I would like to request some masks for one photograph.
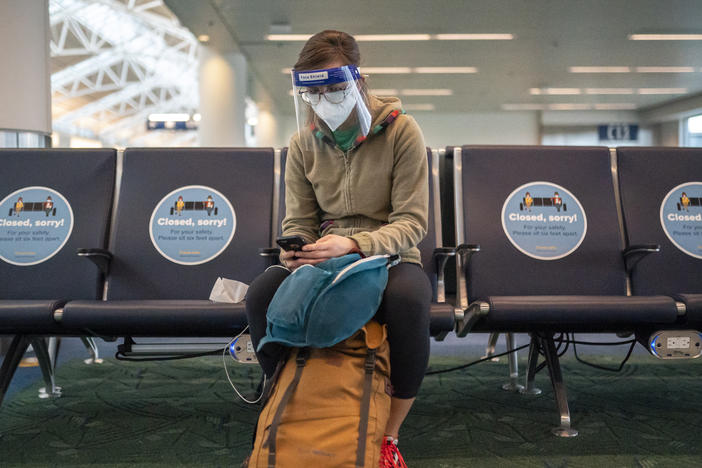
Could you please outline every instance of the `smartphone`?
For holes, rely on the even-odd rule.
[[[303,245],[307,244],[308,242],[304,240],[301,236],[297,235],[290,236],[281,236],[276,239],[277,244],[285,251],[300,251]]]

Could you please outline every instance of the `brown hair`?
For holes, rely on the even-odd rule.
[[[343,61],[345,65],[360,66],[360,52],[357,44],[354,38],[350,35],[344,32],[333,30],[326,30],[312,36],[304,45],[299,55],[298,60],[294,66],[295,70],[309,70],[318,69],[335,60],[339,59]]]

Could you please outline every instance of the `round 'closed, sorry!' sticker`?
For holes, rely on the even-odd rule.
[[[47,187],[33,186],[20,189],[6,196],[0,203],[0,259],[8,263],[19,266],[29,266],[41,263],[51,258],[61,250],[68,240],[72,232],[74,221],[73,212],[69,203],[64,196],[55,190]]]
[[[183,265],[196,265],[205,263],[217,257],[231,243],[236,227],[236,218],[234,210],[228,199],[215,189],[205,186],[194,185],[181,187],[167,194],[157,205],[152,214],[150,222],[150,234],[153,245],[160,254],[172,262]]]
[[[587,219],[581,204],[575,196],[565,188],[550,182],[539,181],[525,184],[515,189],[508,197],[503,206],[501,215],[504,232],[511,243],[521,252],[530,257],[541,260],[554,260],[562,258],[575,251],[580,245],[585,237],[587,229]]]
[[[702,182],[690,182],[675,186],[664,198],[660,210],[661,224],[666,235],[676,247],[685,253],[695,258],[702,259]]]

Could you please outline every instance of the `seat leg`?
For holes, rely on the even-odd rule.
[[[1,405],[10,383],[19,364],[30,343],[29,339],[23,335],[15,335],[12,340],[6,354],[1,367],[0,368],[0,405]]]
[[[539,344],[537,338],[532,335],[531,338],[529,350],[526,380],[526,384],[524,388],[520,390],[520,393],[531,395],[539,395],[542,393],[541,389],[537,388],[534,383],[539,354]]]
[[[507,350],[509,351],[508,358],[508,364],[510,377],[509,378],[509,382],[502,386],[503,390],[516,392],[522,390],[523,386],[518,383],[518,362],[517,360],[518,354],[515,350],[516,347],[515,342],[515,337],[513,333],[506,333],[505,336]]]
[[[43,337],[31,338],[32,347],[35,351],[46,386],[39,389],[39,398],[56,398],[61,396],[61,388],[55,384],[54,367],[51,359],[46,341]]]
[[[90,358],[84,360],[84,364],[91,364],[95,363],[99,364],[103,362],[103,359],[99,358],[99,354],[97,345],[94,339],[95,338],[83,336],[81,339],[83,343],[88,350],[90,354]]]
[[[495,347],[500,334],[495,332],[494,332],[489,335],[488,343],[485,350],[485,355],[481,358],[486,358],[495,355]],[[494,362],[498,362],[500,358],[496,357],[490,360]]]
[[[440,332],[440,333],[434,336],[435,341],[440,342],[444,341],[444,340],[448,334],[447,330],[443,332]]]
[[[48,352],[52,368],[55,371],[57,363],[59,348],[60,350],[61,338],[59,337],[50,337],[48,343]]]
[[[559,360],[552,334],[547,337],[539,337],[540,345],[544,353],[554,391],[555,400],[560,414],[560,426],[552,429],[552,432],[559,437],[573,437],[578,435],[578,431],[571,427],[571,421],[567,398],[566,388],[563,382]]]

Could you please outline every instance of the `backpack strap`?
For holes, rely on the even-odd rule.
[[[364,366],[365,372],[360,418],[358,431],[359,435],[357,447],[356,467],[363,468],[365,464],[365,455],[371,395],[376,356],[376,349],[369,348],[366,357]]]
[[[271,396],[281,374],[290,355],[291,348],[285,348],[285,351],[281,355],[277,362],[275,370],[271,378],[267,380],[263,390],[264,395],[260,403],[261,408],[264,408],[267,404]]]
[[[298,350],[296,361],[297,366],[293,379],[285,391],[282,397],[271,424],[267,441],[265,443],[268,447],[269,452],[268,461],[268,467],[271,468],[275,467],[276,459],[276,439],[278,427],[284,410],[296,388],[300,380],[303,369],[309,356],[309,348],[302,348]]]
[[[264,379],[264,383],[262,391],[264,395],[259,403],[261,410],[258,415],[256,424],[254,426],[251,445],[253,450],[255,446],[256,436],[257,436],[258,424],[265,408],[272,394],[279,377],[290,354],[290,349],[285,347],[285,351],[281,356],[277,363],[275,371],[270,379]],[[242,464],[242,468],[246,468],[248,465]]]

